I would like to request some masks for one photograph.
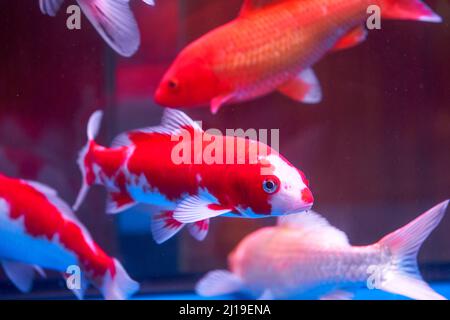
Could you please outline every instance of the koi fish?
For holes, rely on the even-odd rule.
[[[112,49],[122,56],[129,57],[133,55],[138,49],[140,45],[140,33],[134,16],[129,5],[129,0],[77,0],[77,2],[88,19],[100,35]],[[64,2],[64,0],[39,0],[40,9],[42,13],[54,17]],[[154,0],[142,0],[149,5],[154,5]]]
[[[293,212],[309,210],[313,203],[313,197],[304,174],[266,144],[241,137],[215,135],[202,130],[199,125],[182,112],[174,109],[166,109],[160,126],[130,131],[118,136],[109,148],[98,145],[94,140],[99,128],[102,114],[99,110],[90,117],[87,131],[88,143],[81,151],[78,162],[83,178],[83,184],[73,208],[77,211],[91,185],[102,185],[108,190],[107,212],[116,214],[140,203],[149,204],[158,207],[157,213],[152,214],[152,233],[156,242],[161,243],[175,235],[186,223],[192,235],[198,240],[202,240],[206,237],[209,226],[209,219],[219,216],[247,218],[260,218],[283,215]],[[220,158],[210,163],[202,157],[209,151],[213,153],[214,146],[222,149]],[[187,161],[180,161],[173,156],[180,152],[188,156]]]
[[[334,51],[352,47],[364,41],[367,35],[365,24],[368,17],[367,10],[370,5],[379,5],[382,18],[412,20],[441,23],[442,19],[420,0],[245,0],[238,18],[210,32],[187,46],[178,56],[163,77],[155,93],[155,101],[161,105],[174,108],[210,105],[211,113],[217,113],[221,106],[254,99],[277,91],[296,101],[311,104],[319,103],[323,97],[321,87],[312,67],[327,54]]]
[[[208,273],[196,286],[197,292],[203,296],[213,296],[242,291],[262,299],[293,298],[350,299],[353,295],[353,291],[366,286],[415,299],[446,299],[431,288],[421,277],[417,261],[417,254],[422,244],[444,216],[449,200],[435,206],[402,228],[384,237],[376,243],[368,246],[351,246],[345,233],[332,226],[321,216],[312,212],[301,215],[292,215],[280,218],[277,226],[262,228],[243,239],[229,257],[230,271],[218,270]]]
[[[11,178],[0,174],[0,261],[6,274],[19,290],[26,292],[30,291],[36,271],[42,275],[42,268],[58,271],[67,276],[66,272],[70,266],[78,266],[81,272],[79,288],[71,288],[78,298],[82,299],[89,282],[99,289],[106,299],[126,299],[139,289],[139,285],[129,277],[119,261],[107,255],[94,241],[87,230],[75,216],[69,206],[59,198],[56,191],[45,185],[35,182]]]

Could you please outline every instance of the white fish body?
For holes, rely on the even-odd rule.
[[[445,299],[428,286],[422,279],[417,264],[417,254],[422,243],[439,223],[443,216],[449,201],[448,200],[439,204],[402,228],[386,236],[377,243],[366,246],[350,246],[346,234],[333,227],[323,218],[315,213],[288,216],[280,218],[277,226],[260,229],[246,237],[230,255],[229,260],[231,272],[224,270],[211,271],[197,284],[197,292],[205,297],[242,291],[263,299],[282,298],[294,298],[349,299],[355,289],[368,286],[415,299]]]

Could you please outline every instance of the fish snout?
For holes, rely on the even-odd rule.
[[[159,85],[154,95],[154,100],[156,104],[161,105],[165,105],[164,100],[165,100],[164,98],[165,94],[163,89],[161,85]]]

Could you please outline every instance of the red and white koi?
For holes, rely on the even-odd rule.
[[[36,270],[42,274],[42,268],[61,272],[65,277],[69,266],[79,266],[80,272],[80,288],[70,288],[81,300],[89,283],[98,288],[106,299],[126,299],[138,290],[139,285],[128,276],[119,261],[109,256],[96,244],[80,221],[75,216],[69,206],[59,198],[56,191],[40,183],[7,177],[0,174],[0,260],[6,274],[21,291],[26,292],[30,290]]]
[[[119,136],[113,141],[111,149],[101,146],[94,141],[102,116],[101,112],[94,113],[88,124],[88,144],[80,153],[79,164],[83,177],[83,185],[73,208],[77,209],[83,200],[89,187],[96,184],[103,185],[109,193],[107,212],[112,213],[120,212],[139,203],[150,204],[159,207],[159,213],[152,215],[152,228],[154,239],[160,244],[174,235],[186,224],[190,224],[189,229],[195,238],[202,241],[207,234],[210,218],[221,216],[245,218],[259,218],[283,215],[310,209],[313,203],[313,198],[304,174],[290,163],[277,152],[263,143],[240,137],[213,135],[203,131],[199,125],[182,112],[174,109],[166,109],[160,126],[130,131]],[[213,144],[223,146],[223,162],[208,164],[204,161],[197,165],[194,160]],[[176,163],[173,158],[174,149],[181,146],[193,152],[189,156],[190,162]],[[256,145],[257,154],[254,162],[246,161],[241,164],[238,157],[249,158]],[[200,147],[194,146],[195,139],[185,139],[186,132],[192,136],[201,135]],[[238,145],[244,146],[242,153],[235,152]],[[233,161],[226,161],[231,153]]]
[[[77,0],[77,2],[88,19],[107,44],[119,54],[126,57],[132,56],[138,49],[140,45],[140,34],[137,23],[129,5],[129,0]],[[55,16],[65,0],[39,0],[41,12],[50,16]],[[154,0],[142,0],[149,5],[154,5]]]
[[[414,299],[446,299],[431,288],[421,277],[417,261],[417,254],[422,244],[443,218],[449,199],[435,206],[405,226],[389,234],[376,243],[368,246],[351,246],[345,233],[332,226],[321,216],[312,212],[301,215],[291,215],[280,218],[277,226],[260,229],[243,239],[229,257],[230,271],[218,270],[208,273],[197,285],[197,292],[203,296],[214,296],[243,291],[261,299],[294,298],[351,299],[354,291],[360,288],[367,287],[405,296]]]
[[[216,113],[224,105],[255,99],[276,91],[296,101],[311,104],[320,102],[322,98],[321,86],[312,67],[327,54],[334,51],[352,47],[364,41],[368,35],[365,24],[368,17],[367,10],[369,6],[378,5],[381,10],[381,17],[388,19],[402,19],[440,23],[442,19],[420,0],[245,0],[239,16],[234,20],[213,30],[190,44],[182,50],[164,76],[155,94],[155,101],[163,106],[176,108],[210,105],[211,113]]]

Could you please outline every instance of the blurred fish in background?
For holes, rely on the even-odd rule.
[[[88,19],[108,45],[119,54],[126,57],[132,56],[138,49],[140,45],[140,34],[136,20],[130,8],[129,0],[77,0],[77,2]],[[52,16],[55,16],[65,0],[39,0],[39,5],[42,13]],[[154,0],[142,0],[146,3],[153,6]]]
[[[296,101],[310,104],[319,103],[322,99],[321,85],[311,67],[328,53],[352,47],[364,41],[367,35],[366,24],[368,17],[367,8],[372,5],[379,5],[382,18],[434,22],[439,22],[443,20],[420,0],[245,0],[238,18],[210,32],[187,46],[178,56],[163,77],[155,93],[155,101],[164,106],[177,108],[210,105],[211,113],[217,113],[222,105],[250,100],[266,95],[276,90]]]
[[[56,191],[38,182],[11,178],[0,174],[0,261],[7,276],[22,292],[30,292],[36,272],[44,276],[43,268],[61,272],[64,277],[68,277],[67,271],[69,267],[77,267],[80,269],[78,285],[70,288],[79,299],[83,299],[86,290],[90,283],[100,290],[105,299],[127,299],[139,289],[139,285],[129,277],[119,261],[107,255],[94,241],[82,223],[77,219],[68,205],[60,199]]]
[[[203,296],[214,296],[243,291],[261,299],[292,298],[351,299],[355,290],[366,286],[372,289],[378,289],[414,299],[441,300],[445,298],[433,290],[421,277],[417,261],[417,255],[423,242],[438,225],[445,213],[450,200],[446,200],[426,212],[405,226],[389,234],[376,243],[368,246],[351,246],[345,233],[332,226],[320,215],[311,211],[306,214],[280,217],[277,226],[262,228],[244,238],[229,256],[230,271],[218,270],[208,273],[197,285],[197,292]]]

